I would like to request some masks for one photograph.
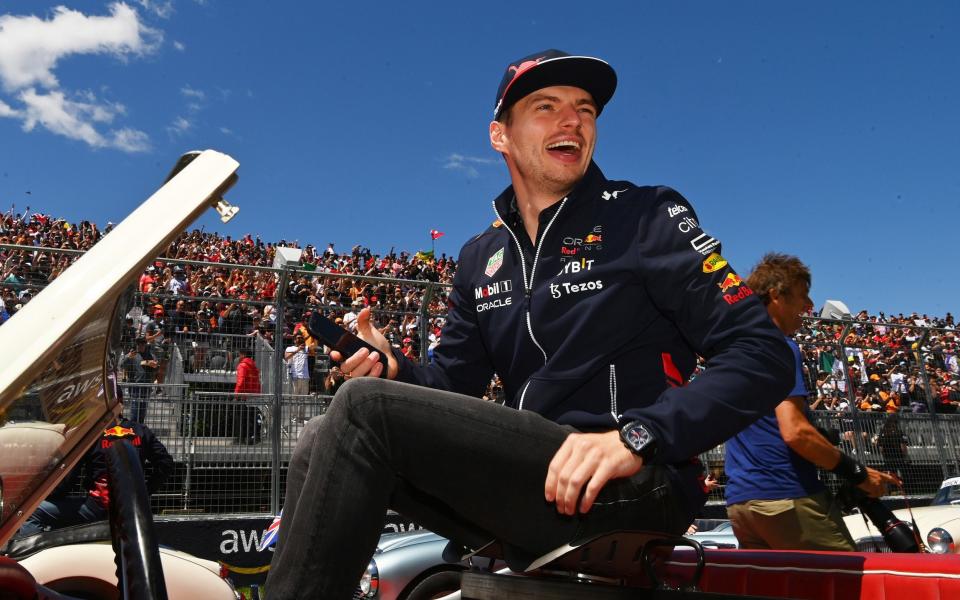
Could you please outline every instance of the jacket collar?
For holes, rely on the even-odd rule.
[[[595,189],[603,185],[607,180],[602,172],[592,159],[584,176],[577,184],[572,192],[567,196],[569,203],[577,203],[579,199],[588,194],[589,190]],[[514,189],[511,184],[495,199],[494,204],[499,214],[512,221],[519,216],[516,206]],[[557,204],[563,199],[558,197]],[[549,207],[545,212],[550,211]]]

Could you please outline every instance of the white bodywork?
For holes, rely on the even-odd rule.
[[[111,592],[116,595],[117,578],[112,546],[108,543],[88,543],[61,546],[44,550],[19,562],[36,578],[37,582],[61,593],[82,592],[105,598]],[[219,565],[212,561],[201,559],[172,549],[160,548],[161,559],[168,596],[172,599],[236,600],[236,594],[228,583],[219,577]]]

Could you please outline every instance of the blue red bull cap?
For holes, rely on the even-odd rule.
[[[590,93],[597,105],[598,115],[606,104],[613,96],[617,83],[616,73],[608,63],[600,59],[586,56],[575,56],[559,50],[552,49],[542,51],[520,59],[510,64],[506,70],[497,91],[494,114],[494,119],[498,119],[502,113],[517,101],[536,90],[551,86],[568,85],[583,89]]]

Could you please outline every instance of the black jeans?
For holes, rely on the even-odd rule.
[[[302,598],[349,599],[378,543],[386,510],[390,508],[469,548],[479,548],[494,539],[501,540],[512,554],[514,564],[540,556],[562,545],[617,529],[662,531],[677,534],[685,530],[692,515],[676,507],[675,486],[666,467],[645,468],[633,478],[610,481],[589,513],[572,517],[561,515],[544,498],[544,483],[549,462],[573,428],[557,424],[529,411],[519,411],[467,396],[374,378],[358,378],[343,384],[326,415],[311,420],[301,434],[289,466],[283,518],[267,584],[270,599]]]

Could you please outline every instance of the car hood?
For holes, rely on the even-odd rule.
[[[912,508],[912,512],[921,536],[925,537],[930,530],[935,527],[943,527],[955,534],[960,530],[960,507],[947,505]],[[864,526],[864,518],[859,513],[844,517],[844,521],[855,540],[869,535],[880,535],[868,518],[868,526]],[[909,525],[911,522],[911,511],[907,509],[899,509],[892,512],[896,517]]]
[[[377,549],[377,553],[380,553],[395,549],[413,545],[437,541],[443,539],[435,533],[424,530],[419,530],[421,531],[384,534],[380,539]]]

